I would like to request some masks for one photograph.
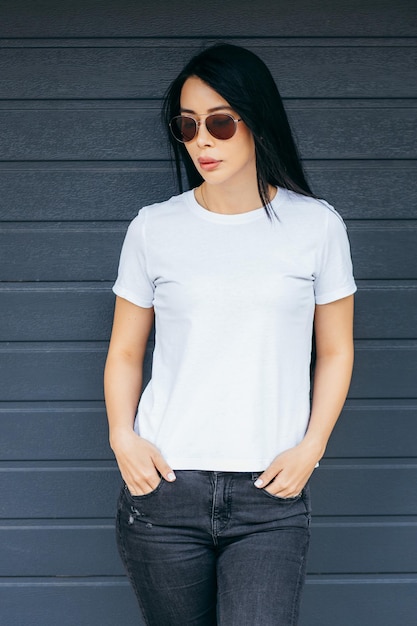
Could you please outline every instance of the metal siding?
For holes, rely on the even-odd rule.
[[[69,4],[58,4],[53,0],[2,0],[2,19],[0,23],[0,37],[59,37],[63,38],[80,37],[161,37],[169,39],[173,37],[212,37],[224,39],[228,37],[332,37],[415,37],[417,22],[414,0],[398,0],[395,4],[390,0],[346,0],[342,2],[331,0],[296,0],[290,3],[285,0],[258,0],[255,12],[253,2],[214,0],[209,4],[200,3],[196,6],[195,0],[178,0],[173,11],[171,0],[141,0],[139,8],[137,0],[121,0],[115,4],[113,0],[74,0]]]
[[[115,503],[120,486],[120,480],[116,464],[111,461],[75,461],[24,461],[17,464],[9,462],[0,469],[0,486],[2,497],[0,504],[0,515],[2,519],[61,519],[110,518],[115,508]],[[414,496],[417,477],[417,463],[413,460],[404,459],[372,460],[348,460],[324,460],[311,479],[314,515],[319,516],[390,516],[394,511],[403,516],[417,516],[417,502]],[[347,568],[341,563],[344,572],[351,573]]]
[[[0,162],[0,184],[2,191],[0,199],[0,216],[15,221],[40,221],[58,222],[90,220],[96,221],[129,220],[136,215],[140,207],[151,203],[160,197],[168,198],[173,192],[173,172],[168,163],[130,160],[125,162],[101,161],[52,162],[48,161],[18,162]],[[389,159],[359,161],[339,159],[333,160],[319,159],[305,160],[306,169],[312,184],[328,201],[338,207],[345,219],[357,220],[370,219],[417,219],[417,189],[409,182],[417,178],[417,161],[402,159],[397,161]]]
[[[119,222],[91,223],[27,223],[6,223],[0,226],[0,261],[2,269],[3,281],[114,281],[117,274],[118,259],[127,224]],[[397,222],[391,221],[357,221],[353,224],[349,224],[349,234],[357,279],[367,279],[378,280],[388,279],[417,280],[417,259],[415,255],[415,247],[417,235],[417,221],[403,220]]]
[[[160,113],[159,106],[151,101],[127,100],[85,101],[31,101],[12,102],[0,103],[0,115],[1,141],[3,158],[10,161],[33,160],[136,160],[140,159],[160,161],[167,158],[167,140],[159,124]],[[301,153],[308,159],[417,159],[415,136],[416,105],[413,100],[333,100],[308,100],[290,100],[287,105],[287,112],[296,132]]]
[[[1,0],[0,39],[1,239],[0,408],[0,622],[6,626],[118,626],[121,614],[125,625],[138,625],[136,602],[120,565],[113,538],[113,517],[120,476],[108,446],[101,380],[114,300],[110,289],[125,228],[141,206],[175,193],[164,137],[158,126],[160,98],[171,77],[204,39],[229,39],[251,48],[267,61],[280,85],[314,188],[340,211],[348,224],[359,289],[356,310],[357,361],[349,399],[312,484],[315,517],[307,583],[300,626],[414,626],[416,611],[417,449],[417,318],[415,86],[416,14],[412,0],[383,0],[336,2],[332,0],[259,1],[255,13],[251,2],[213,2],[209,5],[181,0],[172,15],[172,3],[128,0],[77,0],[59,7],[55,1]],[[149,341],[146,377],[149,371],[153,341]]]
[[[135,40],[118,43],[118,48],[97,44],[94,39],[73,42],[69,47],[54,47],[54,42],[43,48],[3,48],[0,68],[2,79],[0,86],[0,99],[99,99],[120,98],[129,99],[158,98],[169,85],[170,77],[179,72],[189,57],[200,49],[200,45],[194,41],[168,48],[155,42]],[[307,48],[299,41],[298,45],[291,41],[246,42],[248,47],[261,56],[268,65],[281,90],[283,98],[345,98],[347,90],[346,83],[349,82],[348,92],[350,98],[390,98],[394,91],[397,97],[408,98],[417,96],[417,87],[414,76],[417,59],[417,50],[400,39],[395,47],[380,40],[368,46],[361,40],[356,47],[340,38],[332,48],[311,42]],[[161,66],[165,70],[161,76]]]
[[[122,614],[124,626],[145,626],[139,618],[133,593],[125,579],[109,577],[103,580],[89,579],[77,579],[71,582],[64,580],[37,580],[30,586],[25,582],[6,581],[0,584],[0,594],[5,622],[8,626],[55,626],[58,622],[62,626],[88,626],[119,626]],[[299,626],[351,626],[355,624],[362,626],[384,625],[389,626],[399,623],[403,626],[415,626],[415,599],[417,591],[417,579],[414,575],[404,579],[391,576],[362,577],[338,579],[327,577],[309,580],[306,587],[303,604],[304,610]]]
[[[111,288],[111,282],[69,282],[62,283],[48,282],[32,283],[9,283],[0,285],[0,295],[3,306],[0,330],[0,341],[104,341],[108,339],[111,328],[114,298]],[[358,280],[358,292],[356,296],[356,308],[355,335],[357,339],[413,339],[417,325],[417,282],[410,281]],[[381,315],[381,309],[386,315]]]

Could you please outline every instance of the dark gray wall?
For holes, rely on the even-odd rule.
[[[335,205],[348,222],[358,285],[356,330],[357,362],[349,399],[323,462],[313,477],[314,521],[311,553],[301,626],[415,626],[417,611],[417,397],[416,116],[416,3],[405,0],[323,0],[199,2],[2,0],[0,4],[0,302],[0,623],[5,626],[132,626],[139,623],[134,599],[122,570],[114,544],[113,517],[119,478],[108,444],[101,381],[113,306],[112,287],[124,230],[141,205],[169,196],[175,192],[163,135],[158,123],[161,94],[183,62],[205,42],[230,39],[253,49],[269,64],[280,85],[314,189]]]

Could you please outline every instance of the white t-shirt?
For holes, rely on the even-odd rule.
[[[141,307],[154,307],[156,336],[151,380],[142,394],[135,423],[135,431],[156,445],[173,469],[196,469],[218,471],[257,471],[265,469],[276,455],[300,442],[307,428],[310,410],[310,365],[312,328],[315,305],[328,303],[352,294],[355,290],[348,240],[343,220],[327,203],[293,193],[280,188],[272,204],[279,219],[269,220],[263,208],[236,215],[227,215],[210,212],[198,204],[192,191],[142,209],[129,227],[122,250],[118,277],[113,289],[116,294]]]

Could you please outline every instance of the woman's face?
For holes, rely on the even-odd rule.
[[[190,77],[185,82],[181,92],[180,105],[181,113],[189,114],[201,123],[198,128],[198,133],[194,139],[184,144],[196,168],[206,182],[215,185],[238,185],[252,181],[256,186],[256,171],[255,144],[252,134],[243,121],[238,122],[236,132],[230,139],[224,140],[215,139],[208,131],[204,122],[206,115],[216,112],[231,114],[236,120],[240,117],[230,106],[227,101],[202,80],[196,77]]]

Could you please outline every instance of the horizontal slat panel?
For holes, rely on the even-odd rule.
[[[1,403],[0,408],[0,421],[3,435],[0,441],[0,458],[4,460],[56,460],[113,459],[113,455],[108,445],[107,422],[104,406],[100,403],[56,403],[52,404],[32,403],[23,403],[13,404]],[[401,404],[386,401],[372,402],[363,402],[348,401],[328,445],[326,458],[351,458],[412,457],[417,455],[416,443],[417,439],[417,405],[412,400]],[[33,448],[33,440],[37,440],[37,445]]]
[[[172,3],[167,0],[158,0],[157,6],[152,0],[141,0],[140,4],[133,0],[118,0],[117,7],[112,0],[72,0],[71,5],[57,6],[55,0],[43,0],[41,7],[29,0],[4,0],[0,28],[0,37],[164,37],[187,37],[192,36],[211,37],[222,40],[231,36],[271,36],[275,37],[308,36],[407,36],[414,37],[416,30],[415,12],[411,0],[399,0],[394,4],[388,0],[364,3],[358,0],[341,3],[328,0],[312,3],[307,0],[294,0],[290,3],[278,3],[273,0],[258,0],[255,12],[251,3],[214,0],[209,5],[199,4],[197,9],[193,0],[183,0],[172,12]]]
[[[408,102],[394,101],[346,101],[340,102],[322,103],[318,101],[290,102],[286,107],[295,132],[302,157],[306,159],[385,159],[416,158],[417,148],[415,141],[415,113],[413,101]],[[402,138],[398,139],[398,133],[402,134]]]
[[[160,122],[159,107],[134,101],[108,102],[75,101],[71,103],[47,102],[28,103],[24,102],[9,104],[7,110],[3,102],[0,110],[0,138],[2,142],[2,158],[6,160],[36,160],[123,159],[164,159],[168,156],[167,141],[163,133]]]
[[[90,400],[103,400],[103,372],[107,349],[107,343],[75,343],[5,344],[0,345],[0,396],[3,401],[16,401],[73,400],[77,401]],[[151,345],[149,343],[145,359],[144,376],[144,384],[149,379],[150,371]]]
[[[82,224],[39,223],[13,224],[3,223],[0,227],[0,278],[5,281],[94,281],[98,280],[113,281],[116,277],[120,251],[127,224],[88,223]],[[417,259],[415,252],[417,229],[417,221],[382,221],[380,222],[353,222],[349,224],[349,231],[356,279],[417,279]]]
[[[116,626],[122,621],[124,626],[146,626],[140,617],[134,594],[125,578],[108,580],[104,577],[102,579],[86,580],[78,579],[41,581],[37,580],[28,580],[4,582],[0,581],[0,616],[3,626],[75,626]]]
[[[2,77],[0,88],[0,98],[12,99],[37,98],[92,98],[160,98],[187,61],[201,49],[201,41],[197,40],[193,46],[171,48],[168,56],[166,48],[153,45],[146,47],[117,48],[117,40],[114,48],[75,47],[9,48],[0,49],[0,70]],[[321,47],[310,47],[307,39],[301,47],[280,46],[277,40],[273,46],[256,46],[256,40],[248,46],[266,62],[279,86],[283,97],[308,98],[371,97],[376,98],[405,97],[417,97],[415,67],[417,63],[417,47],[341,47],[329,46],[324,39]]]
[[[6,103],[1,103],[0,114],[0,134],[3,160],[127,160],[131,159],[158,160],[168,158],[167,141],[160,123],[159,106],[145,101],[87,101],[82,104],[78,101],[50,102],[37,101],[36,103],[14,102],[6,108]],[[415,141],[415,107],[410,100],[385,100],[368,101],[350,100],[338,101],[303,100],[288,102],[287,109],[298,137],[302,157],[310,159],[417,159],[417,147]]]
[[[337,423],[326,450],[326,458],[348,458],[417,457],[417,402],[411,400],[400,403],[392,401],[356,401],[348,400]]]
[[[326,199],[337,208],[345,219],[412,219],[417,217],[417,186],[413,183],[417,178],[417,162],[409,161],[374,161],[353,162],[339,161],[310,161],[305,163],[307,173],[316,194]]]
[[[41,280],[64,281],[82,280],[93,281],[98,280],[115,281],[120,252],[127,224],[64,224],[54,223],[44,225],[36,224],[30,225],[18,224],[14,225],[4,224],[0,227],[0,278],[5,281],[37,281]]]
[[[137,603],[126,579],[119,580],[97,580],[85,581],[77,579],[66,581],[51,580],[18,582],[14,581],[0,583],[0,594],[2,599],[1,612],[5,624],[20,626],[39,624],[43,626],[75,626],[114,626],[119,623],[122,614],[124,626],[145,626],[138,613]],[[388,579],[376,576],[372,578],[351,577],[341,581],[329,577],[308,580],[303,599],[300,626],[350,626],[354,623],[361,626],[391,626],[400,622],[402,626],[415,626],[415,597],[417,590],[417,580],[411,577],[405,579],[392,577]]]
[[[115,465],[96,462],[73,465],[59,464],[27,464],[19,466],[3,464],[0,468],[0,489],[2,496],[0,503],[0,518],[8,519],[69,518],[109,518],[115,514],[117,492],[120,485],[120,477]],[[417,501],[415,497],[415,486],[417,478],[417,464],[383,464],[379,465],[347,463],[343,465],[323,461],[322,465],[316,470],[312,479],[312,496],[315,515],[417,515]]]
[[[51,576],[115,576],[124,574],[124,570],[116,548],[115,530],[113,520],[95,524],[67,524],[63,526],[51,523],[46,525],[26,526],[20,524],[8,527],[4,526],[0,527],[0,543],[1,547],[0,570],[1,577]]]
[[[417,338],[417,284],[405,281],[391,282],[378,281],[374,283],[366,282],[359,282],[358,291],[355,297],[355,325],[354,334],[357,339],[410,339]]]
[[[417,500],[415,496],[415,482],[417,478],[417,462],[405,464],[387,462],[373,465],[368,462],[362,465],[354,463],[339,463],[327,461],[323,461],[319,469],[315,471],[311,479],[312,489],[313,513],[317,515],[415,515],[417,511]]]
[[[0,200],[0,216],[2,220],[17,221],[39,221],[132,220],[142,206],[165,199],[176,193],[173,171],[169,164],[154,165],[131,162],[123,164],[99,162],[78,164],[46,162],[42,163],[10,164],[0,163],[0,182],[2,193]]]
[[[27,464],[17,467],[13,464],[8,467],[0,466],[0,485],[2,496],[0,504],[0,519],[35,519],[54,518],[58,519],[97,518],[113,518],[116,513],[116,505],[121,479],[115,463],[107,463],[99,462],[86,464],[58,464],[39,466],[39,464]]]
[[[0,298],[2,313],[2,319],[0,327],[0,341],[93,341],[108,340],[110,336],[115,297],[111,289],[112,283],[50,284],[28,283],[30,284],[0,285]]]
[[[103,344],[76,344],[72,345],[42,344],[34,345],[16,344],[16,347],[0,347],[0,396],[3,401],[14,400],[101,400],[103,396],[103,372],[107,346]]]
[[[417,365],[417,342],[394,342],[364,341],[357,343],[356,348],[355,363],[349,397],[354,398],[416,398]]]
[[[0,576],[6,577],[19,576],[105,576],[123,575],[124,571],[116,548],[114,524],[110,521],[99,524],[67,525],[47,524],[34,527],[21,525],[0,528],[1,557],[0,562]],[[409,547],[415,543],[416,523],[368,523],[324,524],[319,521],[314,522],[308,562],[308,574],[355,573],[415,573],[415,554]]]
[[[329,577],[308,580],[304,593],[300,621],[300,626],[376,626],[393,626],[397,624],[404,626],[415,626],[417,581],[413,578],[403,580],[393,577],[388,580],[382,578],[333,580]]]
[[[46,283],[3,284],[0,288],[0,298],[2,313],[2,322],[0,326],[0,341],[86,341],[107,340],[110,335],[114,301],[110,283],[52,284]],[[382,283],[380,281],[373,283],[359,283],[355,307],[355,338],[360,339],[406,339],[417,338],[417,283],[403,281]]]
[[[61,343],[29,344],[0,345],[0,397],[5,401],[102,400],[102,375],[107,345],[98,343],[60,344]],[[417,362],[417,342],[403,342],[365,341],[357,343],[356,360],[350,394],[350,398],[416,398]],[[146,380],[149,376],[149,356],[146,361]]]
[[[46,162],[24,163],[0,163],[0,184],[2,191],[0,202],[0,218],[9,221],[36,221],[131,220],[142,206],[166,199],[177,192],[172,169],[169,163],[150,164],[133,161],[129,163],[104,162],[62,163]],[[361,161],[306,161],[305,166],[312,186],[317,195],[325,198],[339,210],[345,219],[417,219],[417,188],[409,182],[417,178],[417,163],[413,161]]]
[[[5,460],[69,460],[73,459],[82,460],[86,459],[109,460],[114,458],[108,443],[108,433],[106,413],[103,403],[68,403],[52,404],[20,403],[16,406],[0,403],[0,422],[2,435],[0,439],[0,459]],[[37,445],[32,445],[35,440]]]
[[[75,402],[63,403],[4,403],[0,404],[0,420],[2,435],[0,439],[0,458],[6,461],[31,460],[109,460],[114,458],[108,444],[108,435],[106,413],[102,403]],[[347,404],[337,424],[327,449],[326,458],[401,457],[405,458],[417,456],[417,403],[413,401],[351,401]],[[38,442],[33,447],[33,441]]]
[[[48,37],[26,38],[7,37],[1,38],[1,49],[17,48],[21,49],[34,48],[72,49],[93,48],[152,48],[157,49],[161,48],[180,49],[186,48],[192,51],[201,39],[193,36],[187,37],[172,37],[168,39],[161,37],[138,37],[118,37],[116,41],[114,37],[64,37],[52,38]],[[319,36],[313,37],[300,36],[282,37],[256,36],[244,37],[233,37],[233,44],[259,50],[276,46],[283,48],[316,47],[314,48],[329,47],[358,48],[404,47],[415,48],[417,41],[417,37],[392,37],[388,38],[376,36],[368,37],[355,37],[349,36],[323,37]],[[215,42],[208,38],[206,42],[208,46]],[[222,41],[226,41],[225,37]]]
[[[348,229],[351,242],[352,255],[354,262],[355,274],[357,278],[413,279],[417,277],[417,257],[415,250],[417,231],[417,222],[397,221],[377,222],[354,222],[350,224]]]
[[[324,524],[317,520],[312,527],[312,536],[308,561],[308,572],[312,574],[351,573],[415,573],[416,566],[415,551],[410,550],[410,546],[415,545],[416,541],[417,523],[396,523],[368,523],[358,524],[353,521],[345,524]]]

